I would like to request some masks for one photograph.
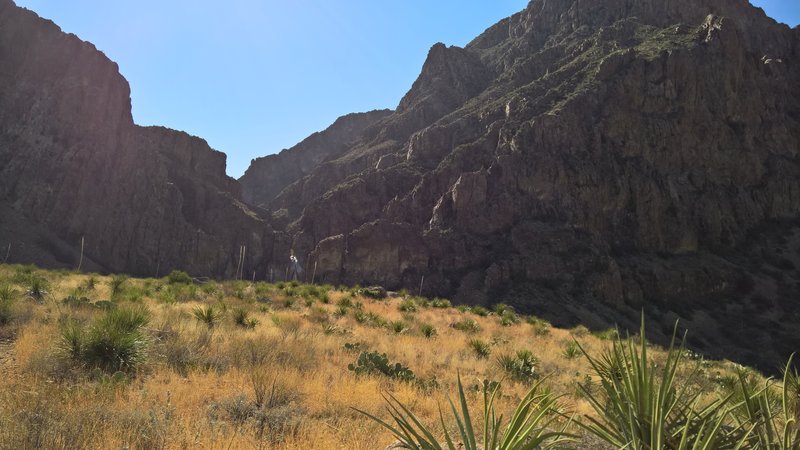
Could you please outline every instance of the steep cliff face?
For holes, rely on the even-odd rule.
[[[212,149],[201,139],[163,128],[134,126],[131,115],[129,87],[116,66],[92,45],[62,32],[57,26],[5,0],[0,3],[0,199],[4,217],[0,232],[0,244],[5,250],[10,243],[9,260],[73,267],[79,259],[78,244],[83,236],[88,268],[152,275],[180,267],[204,275],[232,274],[235,269],[240,245],[249,246],[249,269],[271,252],[275,241],[272,231],[239,201],[239,184],[225,175],[225,155]]]
[[[767,365],[800,345],[800,321],[794,301],[798,294],[800,181],[800,31],[778,24],[743,0],[630,1],[537,0],[521,12],[493,26],[463,49],[434,45],[419,78],[393,114],[369,129],[339,157],[329,159],[279,194],[268,207],[273,211],[292,209],[286,225],[296,251],[318,265],[317,278],[330,282],[373,283],[417,289],[424,275],[423,292],[475,303],[505,302],[563,324],[586,323],[595,327],[633,324],[643,308],[669,331],[676,317],[694,329],[695,345],[707,351]]]

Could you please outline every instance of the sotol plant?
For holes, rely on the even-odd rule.
[[[500,383],[483,382],[483,420],[482,427],[475,429],[462,383],[459,375],[458,382],[459,406],[448,398],[453,418],[457,426],[458,434],[453,436],[449,431],[442,412],[440,410],[440,423],[444,436],[440,438],[435,435],[431,427],[423,423],[404,405],[389,393],[384,396],[392,423],[382,420],[376,416],[360,410],[355,410],[375,421],[388,430],[408,449],[417,450],[479,450],[528,450],[553,448],[564,444],[573,437],[565,432],[569,421],[558,430],[551,429],[562,415],[557,397],[543,389],[540,382],[536,383],[519,403],[508,423],[504,424],[502,415],[498,417],[495,410],[495,401],[500,391]]]
[[[726,406],[730,397],[716,400],[701,406],[702,391],[693,391],[691,387],[700,367],[699,362],[686,379],[678,380],[676,375],[685,354],[683,345],[676,349],[674,334],[664,362],[657,365],[648,358],[643,316],[638,345],[632,340],[615,339],[611,348],[597,357],[593,357],[577,344],[599,378],[600,388],[598,394],[582,386],[583,393],[596,413],[597,418],[587,416],[588,424],[578,423],[589,432],[615,447],[636,450],[666,449],[675,450],[709,450],[740,449],[745,444],[747,431],[743,424],[737,427],[728,426],[730,409]]]

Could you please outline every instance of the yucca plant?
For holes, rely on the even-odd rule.
[[[223,315],[221,311],[217,309],[212,305],[204,307],[198,307],[193,310],[192,315],[199,321],[205,324],[209,329],[213,329],[221,320]]]
[[[383,395],[393,424],[383,420],[369,413],[356,409],[391,432],[398,441],[407,448],[413,450],[479,450],[523,450],[546,449],[561,445],[574,437],[565,432],[568,421],[557,431],[551,428],[563,414],[558,403],[558,398],[542,388],[541,381],[535,384],[517,406],[508,423],[504,425],[503,416],[497,416],[494,404],[500,390],[500,384],[485,381],[483,387],[483,398],[484,402],[482,427],[475,429],[462,383],[459,375],[458,382],[459,408],[452,400],[448,399],[458,431],[455,435],[450,433],[443,414],[440,409],[440,424],[443,430],[443,438],[437,438],[433,431],[391,394]]]
[[[789,359],[783,373],[783,382],[779,397],[775,399],[773,381],[767,379],[762,387],[758,387],[749,381],[744,370],[739,370],[737,392],[742,399],[733,412],[739,426],[752,426],[752,432],[749,437],[748,444],[751,448],[755,448],[767,450],[800,450],[800,425],[797,421],[800,417],[798,381],[800,383],[800,375],[792,366],[793,355]]]
[[[13,306],[16,296],[16,291],[8,286],[0,286],[0,325],[5,325],[11,322],[13,318]]]
[[[643,316],[638,345],[632,340],[615,339],[611,349],[596,358],[590,356],[585,349],[576,343],[600,379],[599,394],[581,386],[586,398],[597,414],[597,418],[587,416],[588,424],[578,423],[589,432],[617,448],[635,450],[717,450],[742,448],[747,438],[747,432],[743,426],[727,426],[729,411],[726,405],[731,397],[710,402],[702,408],[700,402],[701,392],[691,392],[692,379],[698,374],[699,362],[686,379],[676,380],[676,373],[682,364],[683,342],[679,348],[675,347],[677,325],[664,363],[657,365],[648,358]]]

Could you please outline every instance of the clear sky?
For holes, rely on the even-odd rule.
[[[15,0],[17,4],[28,8],[95,45],[117,63],[131,86],[134,121],[141,125],[163,125],[205,138],[212,147],[228,154],[228,174],[239,178],[252,159],[290,147],[315,131],[323,130],[339,116],[352,112],[395,107],[416,78],[429,49],[435,42],[462,46],[497,21],[525,8],[528,0],[229,0],[225,1],[191,0]],[[800,0],[754,0],[771,16],[794,27],[800,20]]]

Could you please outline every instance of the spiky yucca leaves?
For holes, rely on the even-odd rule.
[[[800,450],[800,425],[797,421],[800,417],[800,392],[799,388],[800,375],[792,366],[793,355],[789,359],[783,373],[783,382],[779,399],[774,395],[773,384],[771,380],[767,380],[762,387],[758,387],[749,381],[745,372],[740,370],[738,376],[737,394],[743,399],[736,407],[734,416],[739,424],[752,426],[753,430],[748,440],[748,445],[752,448],[767,450]]]
[[[209,329],[213,329],[222,319],[223,313],[222,311],[217,309],[214,306],[210,305],[205,307],[197,307],[192,311],[192,315],[199,321],[205,324]]]
[[[748,434],[743,425],[736,427],[727,426],[730,411],[727,406],[730,397],[712,402],[701,408],[700,403],[701,392],[692,392],[690,388],[699,368],[699,364],[694,367],[688,377],[677,380],[676,375],[684,354],[683,342],[676,349],[674,333],[665,361],[660,367],[648,358],[643,316],[638,345],[632,339],[624,340],[616,337],[611,348],[598,357],[593,357],[578,343],[580,349],[600,379],[600,396],[581,386],[598,418],[586,417],[589,423],[580,425],[594,435],[617,448],[636,450],[717,450],[742,448]]]
[[[572,436],[565,432],[566,424],[559,431],[549,429],[562,416],[557,398],[542,388],[541,381],[535,384],[517,406],[508,424],[503,426],[503,416],[497,417],[494,404],[500,389],[500,384],[484,382],[483,396],[484,400],[483,423],[482,429],[475,430],[463,386],[459,375],[458,380],[459,408],[448,398],[452,413],[458,429],[458,434],[454,436],[449,432],[443,416],[440,410],[440,419],[444,434],[443,439],[438,439],[427,425],[423,424],[409,409],[390,394],[384,397],[394,425],[361,410],[357,410],[389,430],[403,445],[412,450],[454,450],[458,449],[471,450],[527,450],[552,448],[571,440]],[[478,441],[478,437],[482,437],[482,447]]]
[[[62,347],[68,357],[86,368],[97,368],[110,373],[120,371],[133,372],[145,359],[148,340],[142,328],[150,321],[149,312],[143,308],[110,310],[96,320],[86,329],[75,323],[68,323],[62,330]]]

